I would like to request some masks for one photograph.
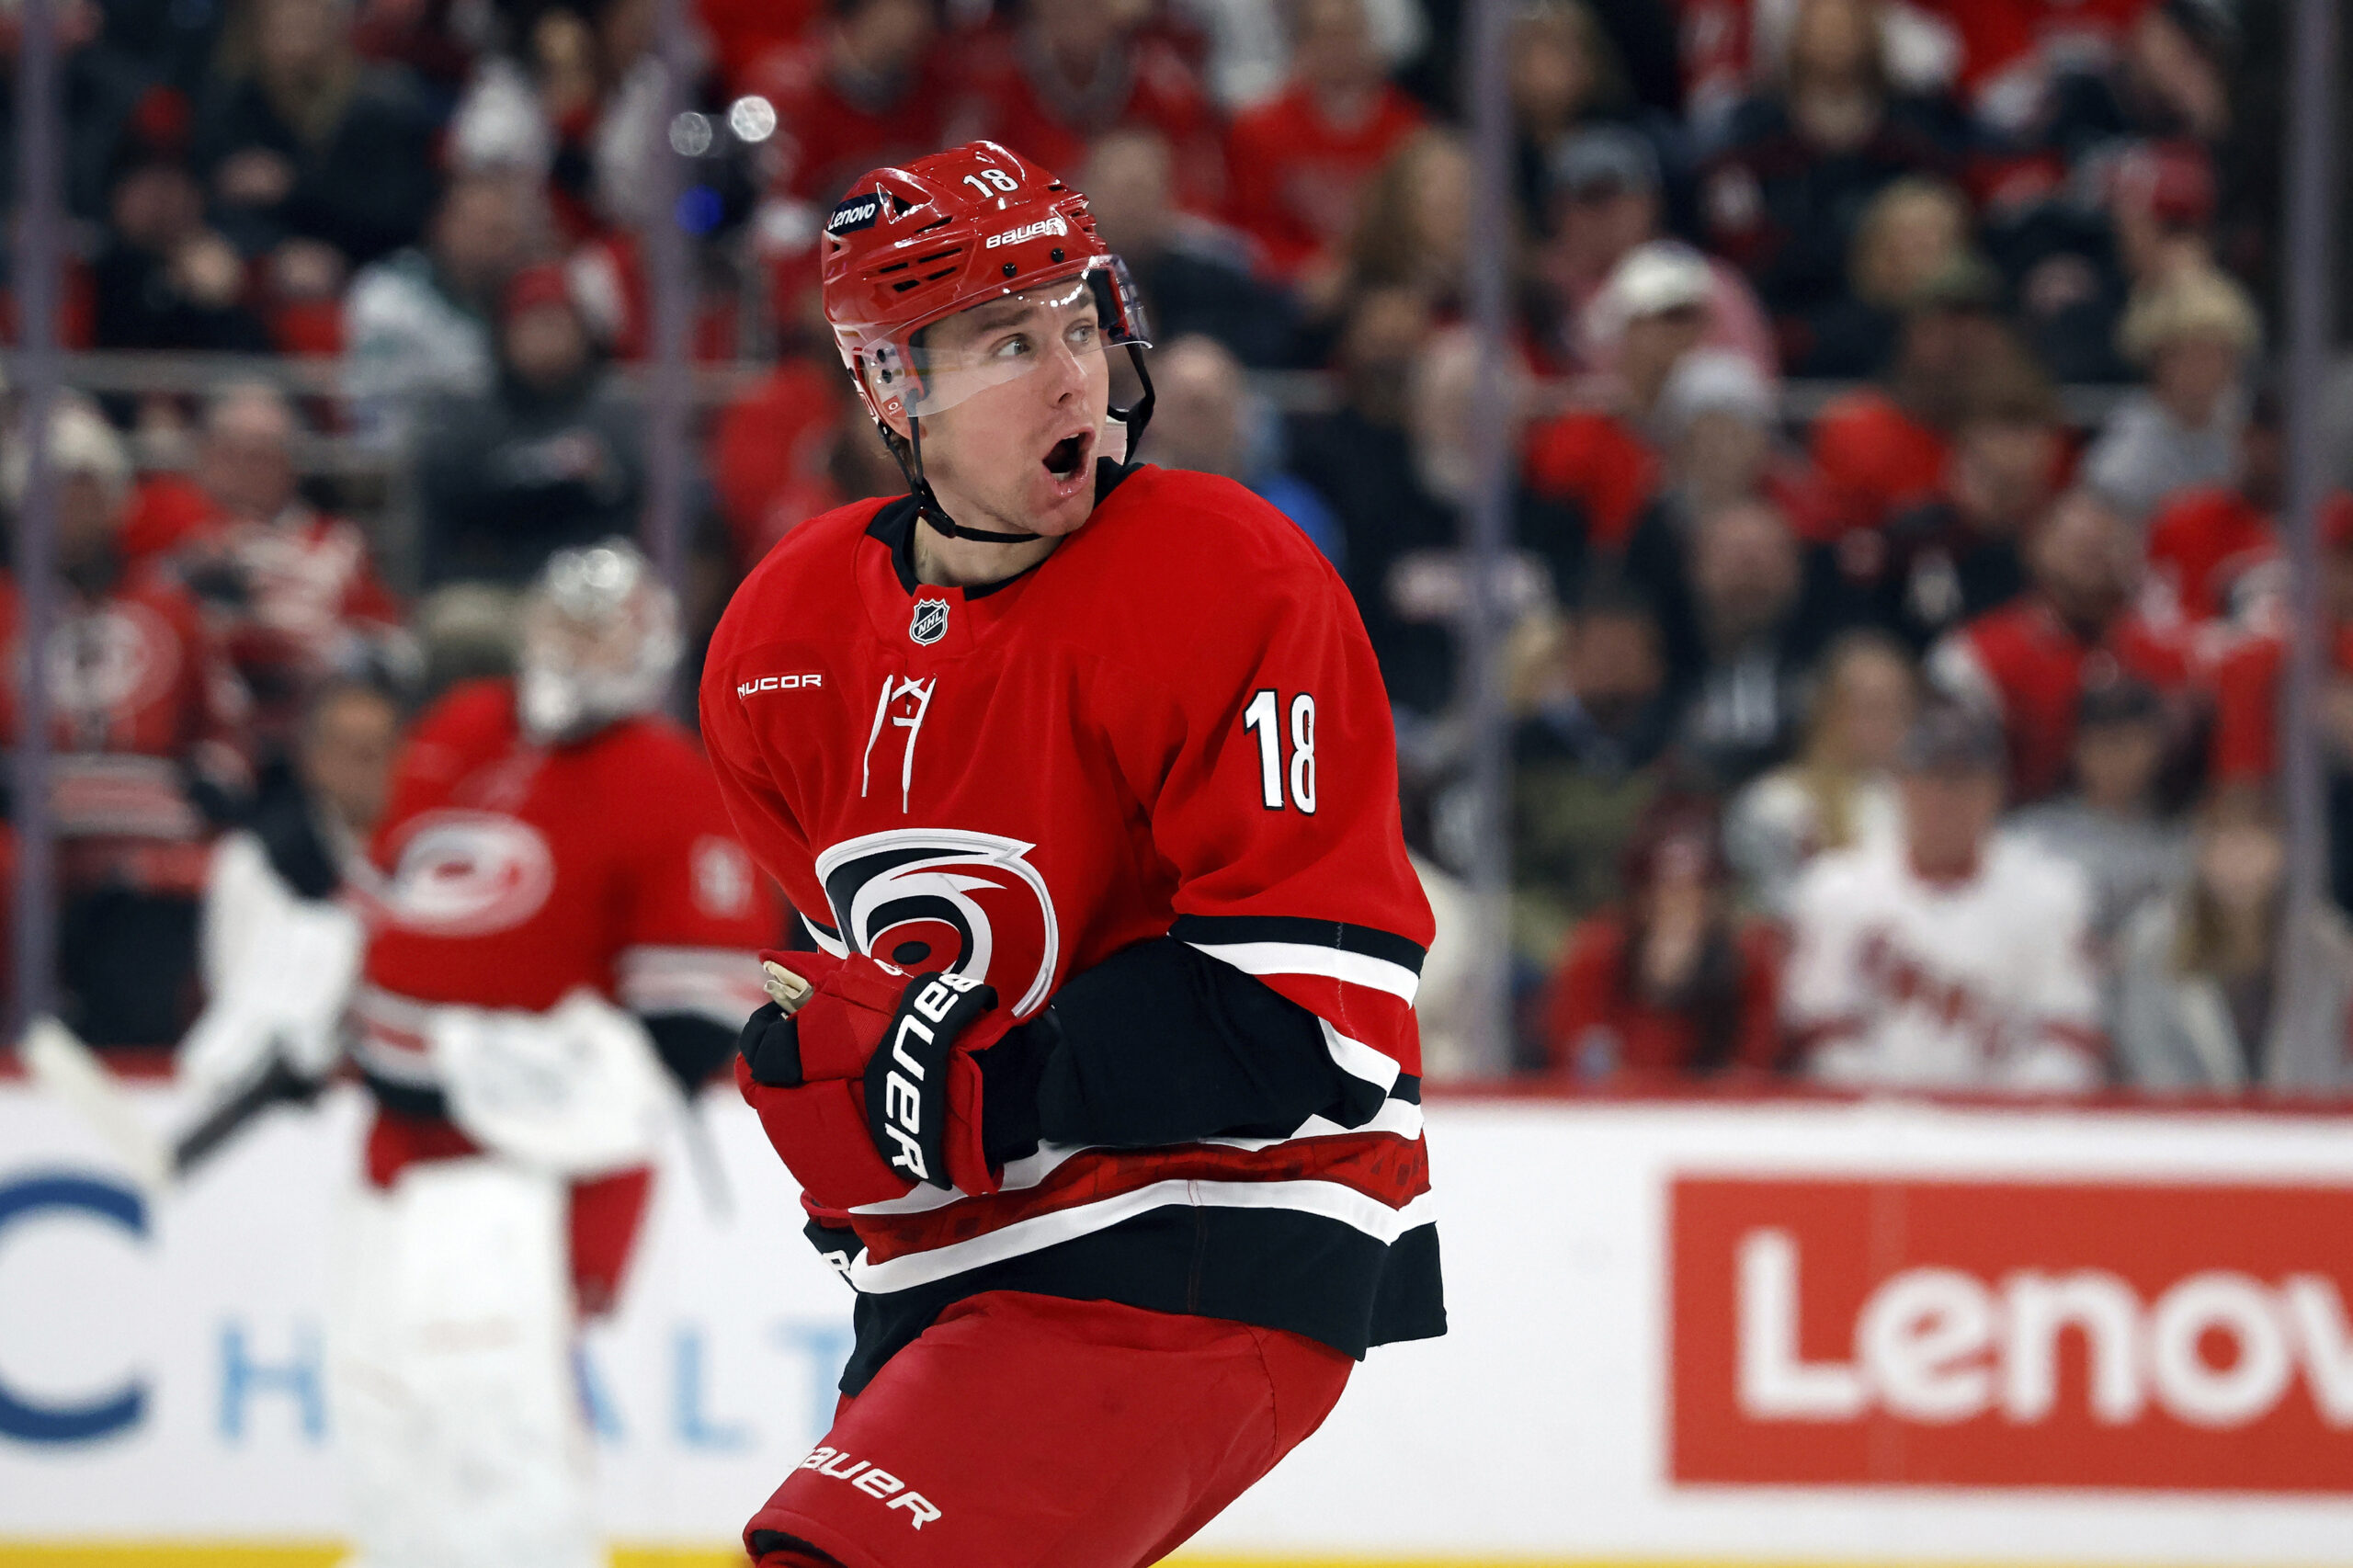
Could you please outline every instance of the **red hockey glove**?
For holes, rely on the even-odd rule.
[[[878,1148],[893,1172],[942,1187],[955,1187],[966,1192],[995,1192],[999,1184],[983,1151],[983,1079],[973,1053],[994,1044],[1010,1020],[997,1010],[995,988],[967,978],[938,972],[907,987],[894,1018],[886,1049],[873,1054],[865,1070],[866,1112]]]
[[[751,1016],[739,1040],[738,1087],[760,1117],[771,1142],[813,1202],[840,1210],[904,1196],[917,1179],[973,1193],[995,1192],[999,1182],[981,1149],[981,1074],[970,1056],[994,1043],[1010,1019],[990,1014],[995,994],[986,987],[959,989],[861,955],[842,960],[817,953],[764,954],[774,1000]],[[886,1042],[896,1038],[905,1064],[893,1065]],[[902,1080],[895,1099],[889,1082]]]

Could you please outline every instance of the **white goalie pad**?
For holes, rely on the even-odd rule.
[[[348,1195],[335,1241],[329,1361],[333,1422],[345,1465],[355,1568],[601,1568],[605,1559],[592,1524],[588,1442],[570,1367],[573,1312],[565,1255],[566,1189],[558,1178],[486,1158],[413,1165],[387,1193],[363,1188]]]
[[[444,1006],[433,1008],[426,1030],[433,1064],[456,1124],[483,1148],[541,1171],[579,1177],[625,1168],[651,1158],[675,1109],[677,1096],[642,1025],[631,1015],[582,988],[545,1013]]]
[[[355,912],[339,903],[300,899],[273,872],[257,840],[240,833],[226,838],[216,851],[204,907],[204,959],[210,1002],[183,1041],[177,1060],[178,1077],[200,1106],[212,1103],[255,1079],[275,1051],[305,1078],[324,1079],[340,1054],[340,1023],[358,979],[366,939],[364,926]]]

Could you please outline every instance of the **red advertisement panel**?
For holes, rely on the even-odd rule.
[[[2353,1493],[2353,1188],[2278,1185],[1697,1178],[1674,1180],[1670,1196],[1670,1473],[1676,1482],[1703,1483],[2006,1486]]]

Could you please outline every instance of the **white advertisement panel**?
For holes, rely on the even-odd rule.
[[[1428,1109],[1452,1330],[1445,1340],[1375,1350],[1328,1425],[1197,1543],[1216,1557],[1449,1561],[2353,1563],[2353,1121],[2280,1115],[2173,1115],[1791,1103],[1640,1105],[1439,1098]],[[362,1108],[355,1095],[270,1118],[165,1200],[142,1201],[68,1113],[18,1084],[0,1085],[0,1540],[333,1539],[341,1509],[324,1360],[326,1241],[338,1193],[354,1179]],[[721,1547],[824,1430],[847,1336],[848,1292],[801,1240],[790,1186],[743,1108],[721,1095],[705,1101],[733,1204],[716,1215],[672,1150],[619,1316],[584,1336],[580,1382],[596,1421],[605,1524],[617,1540]]]

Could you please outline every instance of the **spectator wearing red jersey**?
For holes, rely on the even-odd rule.
[[[732,95],[759,93],[765,89],[757,74],[759,65],[772,54],[788,50],[824,28],[830,13],[837,15],[844,6],[825,0],[698,0],[692,15],[709,39],[711,59],[727,92]]]
[[[189,595],[156,572],[123,566],[116,546],[129,493],[130,465],[119,437],[92,406],[72,400],[58,406],[48,433],[57,478],[55,619],[39,655],[23,647],[17,584],[0,577],[0,641],[12,669],[43,671],[52,716],[51,823],[59,837],[59,977],[64,1019],[94,1045],[159,1045],[175,1040],[196,1009],[197,903],[215,824],[232,816],[251,783],[244,751],[244,697]],[[23,503],[29,460],[20,441],[10,446],[0,478],[12,509]],[[16,685],[0,686],[0,733],[14,743],[19,724]]]
[[[2058,0],[2069,9],[2108,14],[2125,22],[2111,49],[2076,49],[2053,54],[2052,79],[2034,108],[2028,134],[2074,163],[2096,156],[2125,138],[2177,139],[2212,146],[2222,141],[2233,125],[2230,73],[2239,45],[2238,6],[2211,0],[2096,0],[2087,7],[2078,0]]]
[[[1661,797],[1638,823],[1621,859],[1622,902],[1581,922],[1571,935],[1552,982],[1544,1017],[1544,1052],[1554,1072],[1586,1084],[1661,1084],[1731,1072],[1768,1073],[1780,1063],[1777,1024],[1779,949],[1768,930],[1734,915],[1728,892],[1730,879],[1713,805],[1687,798]]]
[[[1552,233],[1536,264],[1557,321],[1549,346],[1571,369],[1606,376],[1615,374],[1620,344],[1596,304],[1615,268],[1631,250],[1663,236],[1662,177],[1658,154],[1648,139],[1625,126],[1601,125],[1576,131],[1559,142],[1549,162]],[[1711,256],[1711,287],[1705,346],[1745,356],[1768,382],[1779,378],[1779,361],[1769,324],[1745,278],[1727,262]]]
[[[300,493],[292,449],[299,430],[295,412],[282,394],[267,385],[229,388],[215,396],[207,411],[197,478],[213,509],[207,525],[180,550],[175,568],[203,601],[229,656],[256,701],[254,729],[263,746],[273,749],[289,741],[311,686],[332,672],[352,673],[404,659],[401,608],[376,573],[369,541],[358,525],[316,510]]]
[[[2017,601],[1977,619],[1943,640],[1930,655],[1930,679],[1948,694],[1998,715],[2006,737],[2013,803],[2024,804],[2048,797],[2063,783],[2073,749],[2081,692],[2121,675],[2133,676],[2172,698],[2182,694],[2191,674],[2188,642],[2177,626],[2154,624],[2134,605],[2141,568],[2136,540],[2125,521],[2093,492],[2079,487],[2062,496],[2029,540],[2028,562],[2033,590]]]
[[[811,205],[810,237],[851,182],[867,170],[935,150],[944,135],[955,85],[939,46],[937,0],[837,0],[808,35],[768,50],[740,73],[745,90],[768,97],[778,115],[772,188]]]
[[[1526,460],[1529,484],[1541,497],[1577,504],[1586,513],[1590,545],[1595,551],[1615,554],[1625,551],[1644,509],[1656,495],[1663,476],[1652,425],[1668,381],[1677,363],[1702,340],[1708,330],[1713,276],[1704,256],[1677,242],[1660,241],[1636,247],[1622,259],[1593,309],[1607,317],[1620,346],[1614,404],[1605,409],[1573,409],[1532,431]]]
[[[1716,506],[1760,495],[1779,507],[1803,540],[1813,544],[1828,535],[1830,517],[1827,497],[1803,453],[1786,447],[1780,437],[1781,412],[1778,391],[1746,355],[1703,346],[1679,357],[1663,389],[1651,422],[1667,469],[1659,498],[1677,527]]]
[[[733,542],[738,571],[748,570],[794,524],[838,503],[824,478],[829,453],[848,411],[842,378],[835,367],[795,357],[784,359],[723,409],[713,423],[705,456],[714,494]]]
[[[1902,635],[1919,653],[1948,632],[2016,597],[2027,585],[2023,541],[2032,524],[2047,512],[2060,475],[2063,439],[2057,392],[2035,366],[2020,358],[1991,366],[1969,386],[1942,481],[1929,499],[1898,513],[1882,530],[1857,529],[1840,537],[1836,547],[1842,575],[1865,602],[1867,617]]]
[[[1227,196],[1223,153],[1211,103],[1188,63],[1171,46],[1142,29],[1148,8],[1104,4],[1102,0],[1026,0],[1010,29],[985,35],[971,45],[968,109],[972,132],[1002,142],[1048,168],[1074,169],[1084,162],[1088,142],[1113,129],[1139,124],[1159,131],[1174,148],[1179,191],[1186,205],[1214,211]]]
[[[1835,397],[1814,421],[1812,453],[1845,528],[1878,529],[1898,510],[1931,497],[1945,471],[1965,388],[1976,368],[2013,347],[1998,314],[1999,281],[1984,262],[1967,256],[1932,278],[1907,303],[1893,361],[1882,384]]]
[[[2243,627],[2264,628],[2276,607],[2279,540],[2275,516],[2283,497],[2283,439],[2280,402],[2276,392],[2257,392],[2240,437],[2236,476],[2231,483],[2197,486],[2175,493],[2151,517],[2147,550],[2153,577],[2193,626],[2229,621]]]
[[[904,494],[905,478],[867,416],[852,411],[848,387],[835,366],[789,358],[720,415],[706,453],[713,490],[729,533],[735,576],[748,570],[798,524],[850,501]],[[690,620],[690,631],[707,633],[722,606],[711,605],[712,621]],[[707,607],[689,603],[690,617]]]
[[[2026,129],[2047,104],[2055,79],[2073,61],[2110,59],[2138,17],[2156,7],[2157,0],[1923,0],[1957,32],[1961,44],[1961,88],[1978,119],[1997,131],[2016,132]]]
[[[816,250],[829,210],[862,172],[936,151],[946,140],[958,86],[938,42],[938,0],[835,0],[806,36],[787,39],[752,58],[736,75],[745,92],[765,96],[775,108],[779,125],[766,154],[774,174],[756,224],[777,289],[779,319],[797,322],[810,307],[817,281]]]
[[[1385,77],[1385,63],[1371,35],[1364,0],[1302,0],[1290,10],[1291,80],[1280,97],[1238,116],[1228,136],[1228,160],[1232,176],[1231,216],[1258,243],[1269,269],[1283,278],[1337,267],[1356,226],[1363,187],[1392,150],[1424,121],[1420,109]]]

